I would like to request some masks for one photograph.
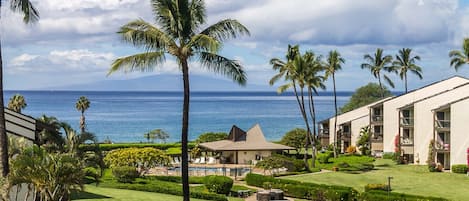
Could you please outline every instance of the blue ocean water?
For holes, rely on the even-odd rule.
[[[180,141],[182,114],[182,92],[106,92],[52,91],[5,91],[6,102],[13,94],[18,93],[24,96],[28,105],[22,112],[35,118],[42,115],[53,116],[72,125],[76,130],[78,128],[80,112],[75,109],[75,102],[81,96],[87,96],[91,102],[91,106],[86,112],[87,130],[96,134],[100,141],[108,139],[114,142],[146,142],[143,134],[153,129],[159,128],[166,131],[171,135],[168,141],[175,142]],[[233,124],[245,130],[259,122],[268,140],[279,140],[284,133],[296,127],[305,127],[300,115],[295,97],[291,92],[280,95],[274,92],[191,92],[189,136],[190,140],[196,139],[199,134],[206,132],[228,132]],[[334,115],[334,106],[332,93],[324,92],[315,98],[318,121]],[[338,105],[341,106],[350,99],[351,92],[338,92]]]

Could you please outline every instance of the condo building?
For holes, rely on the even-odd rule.
[[[466,164],[466,150],[469,146],[469,136],[465,133],[469,128],[469,83],[469,79],[458,76],[433,83],[398,96],[386,98],[376,102],[337,116],[337,137],[342,152],[350,145],[356,145],[361,129],[369,126],[371,150],[373,155],[380,156],[386,152],[395,152],[396,149],[400,151],[405,162],[412,164],[425,164],[428,158],[430,142],[435,148],[436,154],[432,160],[443,165],[445,169],[449,169],[453,164]],[[320,136],[322,145],[334,143],[333,131],[335,118],[331,118],[319,122]],[[329,131],[326,136],[324,131]]]

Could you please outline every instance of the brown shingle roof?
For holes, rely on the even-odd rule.
[[[251,150],[291,150],[295,148],[287,146],[273,143],[266,141],[263,133],[261,129],[259,124],[256,124],[250,129],[246,133],[242,130],[235,126],[231,129],[230,134],[227,140],[223,140],[211,142],[203,143],[199,144],[199,146],[210,150],[217,151],[236,151],[238,150],[242,151]]]

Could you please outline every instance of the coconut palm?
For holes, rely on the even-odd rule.
[[[165,56],[168,55],[174,56],[182,73],[184,93],[182,121],[181,141],[182,143],[182,171],[183,191],[184,201],[189,200],[188,167],[188,149],[187,145],[188,139],[189,109],[190,96],[189,75],[189,59],[199,60],[203,67],[210,71],[224,75],[241,85],[245,85],[246,81],[246,74],[241,65],[238,61],[226,58],[218,54],[222,44],[226,39],[235,38],[240,35],[249,34],[247,28],[237,21],[232,19],[226,19],[204,28],[203,26],[206,22],[206,15],[205,4],[203,0],[151,0],[152,9],[157,25],[154,25],[141,19],[135,20],[128,23],[121,27],[118,33],[124,41],[129,43],[139,48],[143,48],[145,52],[129,56],[119,58],[113,62],[109,74],[118,71],[150,71],[164,63]]]
[[[62,124],[56,117],[43,115],[37,119],[37,129],[41,131],[38,134],[38,139],[36,143],[40,146],[45,148],[48,152],[53,152],[62,151],[64,143],[65,143],[64,139],[61,134],[60,129],[62,128]]]
[[[77,101],[75,106],[77,110],[81,112],[80,123],[80,125],[81,133],[85,133],[86,125],[84,113],[90,106],[90,101],[85,96],[81,96]]]
[[[39,14],[32,4],[29,0],[10,0],[10,9],[15,12],[20,12],[23,16],[23,22],[27,24],[36,22],[39,18]],[[6,177],[9,171],[8,152],[8,142],[5,125],[5,117],[3,112],[0,112],[0,156],[2,168],[2,176]],[[3,80],[3,63],[2,56],[1,39],[0,41],[0,106],[4,107],[4,101]],[[3,1],[0,1],[0,11],[3,5]]]
[[[334,101],[335,111],[334,131],[333,134],[334,143],[333,147],[334,157],[337,157],[337,132],[336,134],[337,126],[337,118],[338,112],[337,103],[336,86],[335,75],[337,71],[341,70],[342,66],[345,62],[345,59],[341,57],[340,53],[335,50],[329,52],[328,56],[324,65],[325,70],[327,78],[331,76],[332,76],[333,86]]]
[[[408,77],[407,72],[409,71],[417,76],[421,79],[423,78],[422,73],[422,68],[419,66],[415,64],[415,62],[420,60],[420,58],[418,55],[414,56],[411,56],[412,49],[408,48],[404,48],[400,50],[399,51],[398,56],[397,54],[395,60],[393,63],[393,69],[398,72],[400,78],[404,81],[405,85],[405,91],[407,94],[408,90]]]
[[[21,113],[21,110],[25,108],[26,108],[27,105],[25,100],[23,96],[19,94],[15,94],[15,95],[11,97],[9,101],[8,106],[9,109],[19,113]]]
[[[373,56],[372,56],[368,54],[364,55],[364,59],[366,63],[361,64],[361,68],[364,69],[368,69],[374,77],[378,79],[379,84],[381,91],[381,97],[384,98],[384,88],[382,82],[382,77],[386,82],[387,84],[393,88],[394,88],[394,84],[390,78],[385,74],[381,74],[383,70],[389,72],[393,71],[392,64],[392,56],[390,55],[383,55],[383,50],[379,48],[378,48],[374,54]]]
[[[467,64],[469,64],[469,38],[464,38],[462,47],[462,51],[458,50],[453,50],[449,52],[449,57],[451,58],[450,65],[454,67],[457,72],[462,65]]]

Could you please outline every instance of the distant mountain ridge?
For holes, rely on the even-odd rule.
[[[73,85],[43,89],[38,90],[61,90],[84,91],[183,91],[182,80],[182,75],[154,75],[143,77],[125,80],[106,80],[85,84]],[[190,75],[190,86],[192,91],[276,91],[275,87],[251,84],[248,81],[245,87],[239,85],[229,80],[221,79],[199,75]]]

